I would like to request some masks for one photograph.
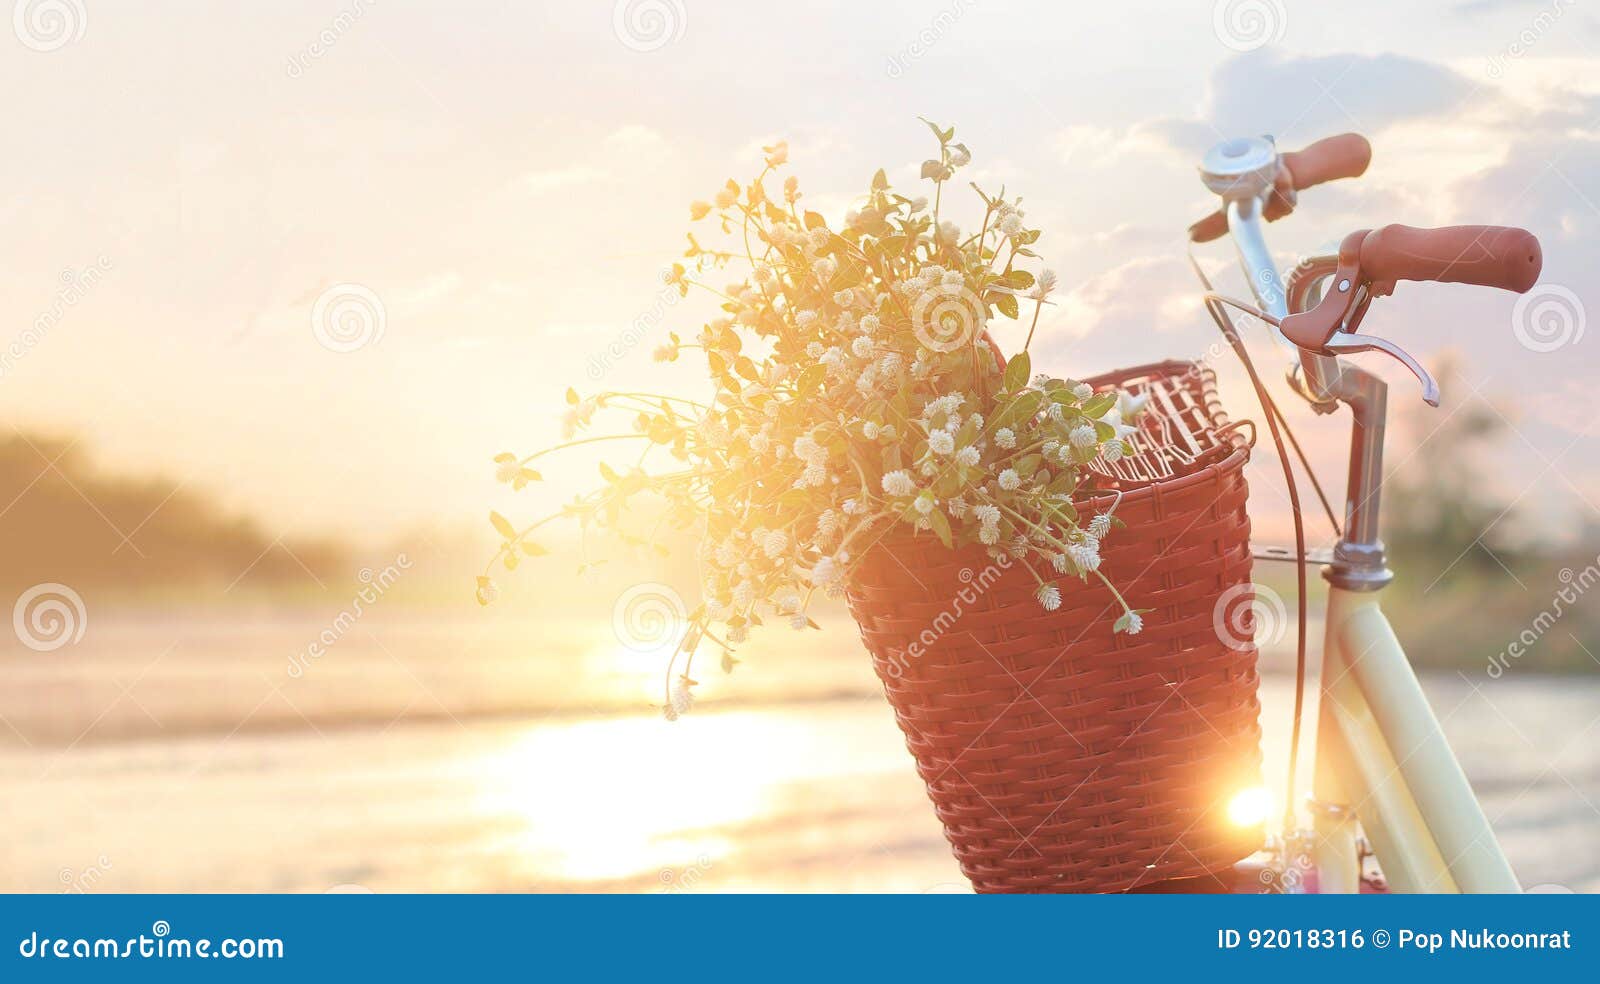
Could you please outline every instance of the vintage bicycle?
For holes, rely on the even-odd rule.
[[[1379,603],[1392,577],[1379,534],[1388,389],[1384,381],[1348,358],[1356,353],[1378,353],[1400,362],[1419,381],[1422,399],[1437,407],[1440,389],[1424,367],[1396,343],[1363,329],[1373,301],[1390,294],[1398,280],[1462,283],[1526,293],[1538,279],[1543,259],[1537,238],[1522,229],[1488,226],[1420,229],[1397,225],[1350,233],[1333,254],[1309,257],[1281,275],[1267,246],[1263,224],[1293,212],[1299,192],[1328,181],[1361,176],[1370,161],[1371,145],[1358,134],[1343,134],[1291,153],[1279,153],[1271,137],[1227,140],[1210,149],[1199,164],[1202,181],[1221,198],[1221,208],[1190,227],[1192,244],[1230,237],[1253,296],[1249,301],[1215,292],[1197,262],[1206,305],[1246,367],[1277,447],[1295,513],[1296,547],[1255,550],[1256,558],[1297,564],[1300,602],[1297,687],[1289,772],[1290,806],[1283,831],[1229,888],[1335,893],[1365,891],[1503,893],[1521,889]],[[1339,537],[1331,551],[1308,551],[1288,441],[1307,475],[1312,474],[1285,419],[1260,380],[1231,311],[1264,322],[1289,360],[1288,387],[1319,414],[1349,411],[1349,468],[1342,522],[1328,515]],[[1292,805],[1306,678],[1306,566],[1320,566],[1328,587],[1315,749],[1308,808],[1311,827],[1303,830]],[[1375,857],[1382,875],[1368,870],[1367,858]]]

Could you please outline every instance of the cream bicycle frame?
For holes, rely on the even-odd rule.
[[[1392,889],[1402,892],[1515,893],[1521,889],[1380,605],[1379,594],[1390,578],[1377,528],[1387,390],[1381,379],[1332,357],[1295,350],[1298,359],[1290,384],[1324,413],[1341,403],[1350,409],[1353,423],[1344,533],[1325,572],[1329,585],[1311,799],[1313,826],[1307,852],[1317,874],[1318,892],[1358,893],[1362,883],[1359,837],[1364,833]],[[1227,198],[1229,229],[1260,308],[1280,319],[1304,300],[1288,296],[1262,236],[1260,196],[1250,194]],[[1307,262],[1328,267],[1328,257]]]

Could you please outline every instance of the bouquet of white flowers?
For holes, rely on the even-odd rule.
[[[770,617],[803,629],[816,626],[807,610],[816,593],[839,594],[866,548],[892,532],[935,538],[950,550],[979,544],[1032,572],[1039,605],[1054,611],[1075,579],[1100,579],[1100,544],[1119,523],[1109,513],[1083,516],[1073,504],[1095,458],[1113,462],[1126,453],[1140,399],[1032,372],[1028,348],[1056,279],[1031,250],[1040,232],[1029,228],[1019,200],[974,189],[985,208],[977,230],[966,233],[940,215],[944,189],[971,157],[952,131],[931,123],[939,154],[921,166],[932,197],[898,195],[878,170],[862,205],[834,229],[822,214],[802,209],[800,185],[792,175],[770,190],[788,155],[785,143],[766,147],[766,167],[746,186],[730,180],[712,199],[690,205],[692,219],[713,221],[740,246],[739,253],[706,249],[695,236],[668,279],[683,294],[699,289],[717,295],[722,313],[688,342],[673,332],[655,356],[671,363],[693,352],[705,360],[714,389],[703,401],[646,392],[567,393],[566,443],[525,456],[500,454],[498,476],[519,488],[540,478],[533,461],[558,449],[601,440],[632,440],[645,446],[626,468],[600,467],[604,484],[552,515],[520,528],[496,513],[490,519],[504,541],[478,582],[478,599],[486,605],[498,592],[488,570],[545,552],[530,535],[559,517],[614,531],[641,495],[664,499],[671,523],[699,533],[703,597],[667,669],[666,714],[673,718],[692,703],[690,664],[707,640],[727,652]],[[1014,355],[1002,360],[994,335],[1002,319],[1028,327]],[[631,417],[632,432],[599,436],[587,433],[602,410]],[[749,266],[747,278],[720,289],[705,280],[737,260]],[[1142,615],[1106,582],[1122,609],[1116,630],[1139,633]]]

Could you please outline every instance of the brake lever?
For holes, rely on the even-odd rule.
[[[1359,260],[1362,244],[1371,230],[1358,230],[1345,237],[1339,248],[1337,268],[1319,302],[1310,309],[1284,318],[1280,330],[1296,346],[1316,353],[1333,356],[1370,351],[1382,352],[1398,361],[1415,375],[1422,387],[1424,401],[1435,408],[1439,405],[1439,389],[1436,382],[1414,357],[1393,343],[1381,337],[1358,334],[1358,330],[1373,297],[1390,295],[1395,285],[1392,281],[1375,282],[1363,276]]]

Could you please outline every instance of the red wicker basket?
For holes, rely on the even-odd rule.
[[[1191,363],[1167,361],[1089,380],[1097,388],[1120,386],[1155,393],[1141,437],[1147,450],[1175,441],[1176,454],[1136,455],[1120,473],[1101,475],[1079,509],[1086,515],[1106,510],[1120,492],[1115,515],[1128,523],[1104,541],[1101,568],[1134,607],[1150,609],[1140,635],[1113,634],[1118,605],[1098,581],[1064,587],[1062,608],[1046,614],[1034,598],[1035,582],[1021,564],[1003,564],[978,547],[947,551],[932,536],[886,539],[867,551],[848,586],[848,602],[961,868],[979,892],[1127,891],[1156,881],[1217,873],[1259,848],[1262,831],[1229,824],[1225,807],[1235,792],[1259,784],[1260,754],[1255,646],[1215,627],[1214,610],[1223,592],[1250,579],[1251,563],[1244,473],[1250,446],[1221,413],[1211,372]]]

